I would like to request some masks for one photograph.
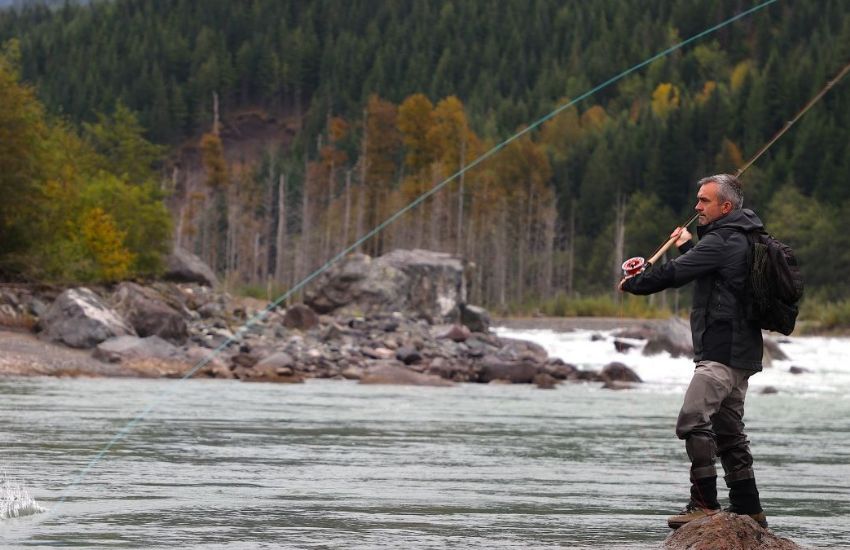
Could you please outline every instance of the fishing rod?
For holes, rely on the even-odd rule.
[[[835,77],[828,81],[826,85],[790,120],[747,162],[734,175],[738,178],[785,133],[813,106],[836,84],[850,71],[850,63],[847,63]],[[658,260],[680,236],[681,232],[698,218],[699,212],[695,214],[676,229],[682,229],[675,232],[655,250],[648,260],[638,256],[627,259],[622,265],[622,269],[625,276],[634,276],[655,264]]]

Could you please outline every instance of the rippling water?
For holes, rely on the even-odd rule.
[[[151,548],[395,548],[656,548],[669,532],[664,519],[686,501],[688,466],[683,447],[671,432],[687,376],[651,377],[645,367],[648,383],[638,391],[610,392],[593,385],[563,385],[549,392],[526,386],[463,385],[452,388],[364,386],[342,381],[314,381],[301,385],[250,384],[224,381],[1,379],[0,467],[49,512],[0,520],[3,547],[57,546]],[[850,399],[844,390],[783,391],[776,395],[751,394],[746,415],[763,499],[774,532],[812,547],[850,547],[850,445]],[[139,412],[165,393],[167,397],[102,458],[85,471],[99,450]],[[819,374],[796,379],[798,385],[820,386]],[[570,350],[592,353],[579,338]],[[675,360],[675,369],[690,370],[687,360]],[[805,366],[818,370],[814,359]]]

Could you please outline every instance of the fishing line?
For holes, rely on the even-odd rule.
[[[239,341],[244,333],[255,324],[265,319],[269,313],[347,255],[355,250],[407,212],[423,202],[460,176],[483,162],[511,143],[537,128],[563,111],[653,62],[666,56],[693,42],[729,25],[778,1],[768,0],[729,18],[670,47],[623,71],[555,109],[484,153],[473,161],[415,199],[344,249],[287,291],[250,319],[229,339],[213,350],[211,354],[189,370],[168,389],[163,392],[134,417],[105,444],[62,492],[56,504],[46,515],[58,515],[58,508],[65,502],[68,492],[81,482],[95,465],[160,403],[171,397],[179,387],[181,382],[189,378],[215,358],[222,350],[231,344]]]

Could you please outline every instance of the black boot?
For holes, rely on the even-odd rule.
[[[758,523],[761,527],[766,528],[768,524],[760,503],[759,494],[754,477],[730,482],[728,481],[730,505],[726,511],[740,515],[748,515]]]

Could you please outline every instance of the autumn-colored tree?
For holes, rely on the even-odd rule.
[[[652,109],[654,114],[660,118],[664,118],[672,111],[678,108],[680,104],[680,91],[676,85],[669,83],[662,83],[657,86],[652,95]]]
[[[90,264],[87,269],[82,270],[77,274],[82,279],[110,281],[116,281],[126,277],[130,272],[133,256],[124,246],[125,232],[119,230],[113,218],[101,208],[97,207],[82,213],[80,224],[80,239]]]
[[[423,94],[414,94],[406,98],[398,108],[398,125],[406,151],[405,162],[411,172],[418,172],[428,165],[434,160],[435,154],[434,147],[429,138],[430,131],[434,123],[433,118],[433,103]]]

